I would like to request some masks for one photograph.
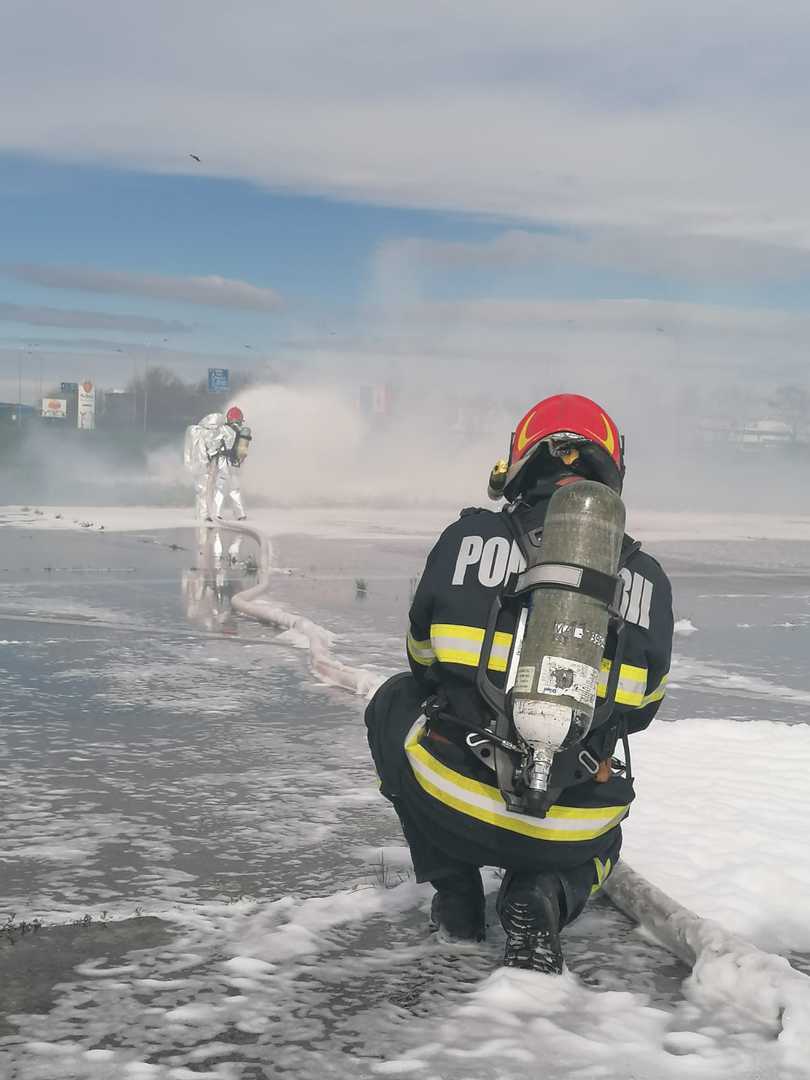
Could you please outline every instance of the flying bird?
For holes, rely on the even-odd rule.
[[[188,155],[198,163],[202,163],[200,157],[193,153]]]

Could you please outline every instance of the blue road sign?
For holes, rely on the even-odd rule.
[[[229,369],[219,368],[208,368],[208,392],[222,392],[229,390]]]

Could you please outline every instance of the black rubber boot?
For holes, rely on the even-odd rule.
[[[497,910],[507,936],[503,966],[525,969],[548,974],[562,974],[564,961],[560,943],[561,909],[563,890],[558,876],[552,873],[509,872],[505,877],[498,896]]]
[[[447,940],[479,942],[485,939],[485,901],[481,875],[477,867],[470,868],[430,881],[437,891],[431,903],[430,930],[439,931]]]

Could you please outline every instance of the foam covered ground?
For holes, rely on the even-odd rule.
[[[334,604],[324,573],[278,578],[261,602],[290,616],[270,654],[263,639],[203,643],[167,636],[157,644],[141,638],[144,613],[124,627],[121,643],[85,629],[66,653],[59,633],[0,627],[0,662],[6,683],[5,738],[14,748],[1,839],[6,858],[29,867],[14,900],[17,913],[64,919],[107,908],[113,917],[154,910],[174,929],[172,942],[109,962],[90,960],[63,980],[47,1013],[16,1016],[16,1035],[0,1038],[0,1065],[19,1079],[149,1077],[168,1080],[413,1075],[422,1077],[741,1078],[810,1076],[810,1033],[799,1015],[773,1016],[768,980],[756,965],[710,964],[697,979],[602,901],[565,935],[571,971],[559,980],[497,968],[503,940],[492,911],[490,938],[482,947],[445,946],[424,934],[430,889],[411,882],[392,811],[376,794],[363,742],[361,700],[313,682],[309,647],[372,680],[403,665],[392,602],[404,613],[418,537],[433,538],[432,521],[380,524],[359,512],[301,526],[303,533],[332,536],[340,561],[339,588],[353,586],[361,537],[376,547],[414,542],[393,557],[400,575],[373,607],[386,582],[369,575],[371,598]],[[810,949],[806,823],[810,818],[810,731],[805,714],[810,694],[801,663],[809,589],[763,575],[758,586],[764,606],[744,618],[754,643],[744,666],[726,644],[739,595],[754,596],[754,587],[712,583],[721,599],[684,599],[666,717],[633,742],[638,795],[624,834],[627,861],[676,899],[762,947],[803,962]],[[327,755],[302,785],[302,768],[323,736],[294,714],[296,685],[309,717],[331,724]],[[59,609],[114,622],[119,605],[62,590]],[[67,716],[66,704],[90,679],[93,716]],[[222,684],[222,672],[231,672],[248,704],[242,718]],[[791,664],[768,655],[778,632],[789,634]],[[300,541],[279,547],[282,562],[300,567],[305,547]],[[283,767],[277,753],[280,731],[297,746]],[[704,616],[728,604],[713,638]],[[736,519],[737,539],[768,530]],[[47,770],[37,763],[43,735],[53,751]],[[23,670],[3,660],[4,650],[31,663]],[[48,612],[39,594],[30,610],[40,619]],[[147,700],[135,737],[130,720]],[[141,531],[165,520],[150,511]],[[490,904],[498,878],[489,874]]]

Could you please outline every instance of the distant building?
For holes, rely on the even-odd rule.
[[[0,423],[5,424],[26,423],[33,419],[37,414],[35,409],[31,406],[17,403],[12,403],[0,402]]]
[[[711,417],[699,420],[694,430],[701,443],[713,445],[725,444],[742,449],[766,448],[800,444],[806,446],[810,444],[810,429],[797,427],[785,421],[775,418],[763,418],[741,422],[736,422],[725,418]]]
[[[777,419],[764,418],[746,425],[738,434],[738,441],[745,445],[766,446],[776,446],[786,444],[795,441],[795,433],[792,425]]]

